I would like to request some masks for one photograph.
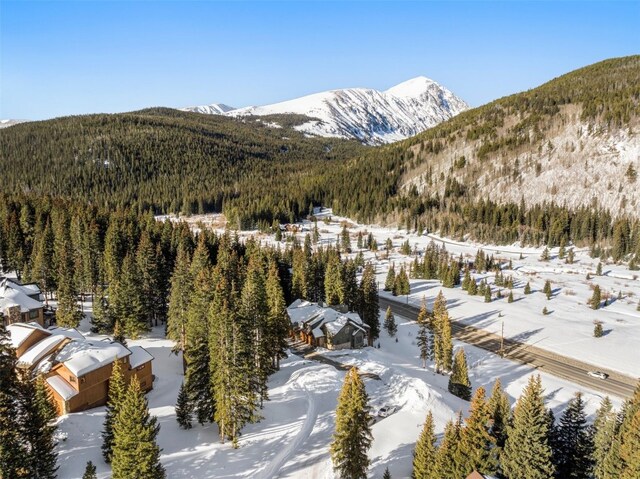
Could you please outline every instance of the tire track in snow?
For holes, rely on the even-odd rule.
[[[309,391],[305,389],[304,391],[306,396],[308,405],[305,419],[300,430],[290,443],[285,446],[263,470],[253,477],[263,479],[272,479],[276,477],[282,468],[306,440],[311,434],[315,425],[318,415],[318,408],[317,401]]]

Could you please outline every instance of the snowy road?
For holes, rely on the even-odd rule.
[[[586,387],[622,398],[630,397],[633,393],[636,382],[633,378],[571,358],[565,357],[530,345],[504,338],[505,358],[529,365],[561,378]],[[471,326],[451,322],[453,337],[496,354],[500,354],[501,342],[499,336]],[[418,307],[406,304],[401,300],[395,300],[385,297],[380,297],[379,301],[380,307],[384,310],[389,305],[395,313],[412,320],[416,319],[419,311]],[[594,370],[601,370],[608,373],[610,377],[606,380],[590,377],[587,373]]]

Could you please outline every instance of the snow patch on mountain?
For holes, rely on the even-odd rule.
[[[4,119],[0,120],[0,130],[1,128],[5,128],[18,124],[23,123],[28,121],[28,120],[8,119]]]
[[[183,111],[193,112],[207,114],[215,114],[222,115],[226,113],[235,109],[235,108],[225,104],[219,103],[215,103],[210,105],[196,106],[182,108]]]
[[[306,134],[329,137],[354,138],[367,144],[379,144],[388,143],[408,138],[436,125],[467,109],[468,105],[450,91],[432,80],[422,76],[404,82],[385,91],[365,88],[353,88],[333,90],[309,95],[291,100],[268,105],[247,107],[224,112],[228,116],[261,116],[277,114],[301,114],[313,119],[295,127]]]

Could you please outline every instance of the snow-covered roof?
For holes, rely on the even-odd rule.
[[[55,375],[46,379],[47,383],[66,401],[79,393],[71,385],[60,376]]]
[[[19,358],[18,363],[19,365],[31,367],[36,365],[45,357],[53,352],[62,342],[66,340],[65,336],[52,335],[35,344],[30,348]]]
[[[287,309],[287,311],[292,323],[304,323],[318,314],[323,310],[327,308],[320,307],[317,303],[312,303],[308,301],[298,299],[291,304]]]
[[[37,330],[41,331],[48,335],[50,333],[35,322],[29,323],[13,323],[6,327],[9,333],[12,347],[16,349],[21,345]]]
[[[77,339],[84,340],[85,338],[77,329],[73,328],[63,328],[54,326],[49,328],[48,331],[53,335],[60,335],[72,339]]]
[[[56,356],[57,361],[64,364],[70,372],[79,377],[108,364],[112,362],[117,358],[122,358],[131,355],[131,351],[118,342],[95,341],[85,340],[73,340],[62,348]]]
[[[5,281],[0,287],[0,312],[10,307],[19,306],[22,314],[24,313],[44,307],[42,303],[29,297],[28,295],[23,292],[13,288]]]
[[[351,323],[354,327],[361,330],[366,333],[367,324],[366,326],[358,314],[354,312],[342,313],[330,307],[323,307],[315,303],[298,299],[291,304],[287,309],[288,314],[291,319],[292,323],[297,323],[304,324],[306,328],[310,329],[315,338],[323,336],[320,328],[324,325],[327,332],[332,335],[337,334],[347,323]]]
[[[0,282],[0,287],[5,286],[28,295],[41,294],[41,291],[39,287],[36,283],[21,284],[16,280],[9,278],[3,278]]]
[[[153,357],[147,350],[140,346],[132,346],[128,349],[132,352],[129,358],[129,362],[131,369],[136,368],[154,359]]]

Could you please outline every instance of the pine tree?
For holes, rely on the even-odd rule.
[[[372,437],[369,422],[370,417],[369,413],[368,398],[365,387],[356,369],[352,368],[347,374],[338,401],[336,413],[336,430],[331,448],[331,455],[334,467],[340,477],[351,479],[366,479],[370,462],[368,458],[367,453],[372,442]]]
[[[464,474],[469,474],[475,470],[480,471],[484,474],[492,475],[497,471],[498,459],[495,439],[490,434],[491,417],[488,404],[485,399],[485,391],[483,387],[479,387],[474,394],[470,407],[469,415],[465,421],[465,426],[462,431],[460,445]]]
[[[114,323],[112,315],[110,314],[107,291],[102,286],[98,286],[93,302],[93,314],[91,322],[92,324],[91,331],[95,333],[104,334],[108,334],[112,332],[114,327]]]
[[[549,425],[543,395],[541,380],[539,376],[532,376],[516,404],[513,414],[512,424],[507,428],[507,438],[501,459],[501,465],[506,477],[522,479],[548,479],[554,476],[554,469],[552,461],[552,451],[548,443],[548,435]]]
[[[433,332],[432,332],[425,301],[423,300],[417,319],[418,329],[417,341],[420,352],[419,356],[422,361],[422,367],[426,369],[426,360],[433,358]]]
[[[125,334],[131,338],[135,339],[143,332],[148,330],[150,325],[146,317],[139,275],[135,259],[131,254],[127,254],[123,262],[120,274],[110,285],[109,306],[110,310],[115,322],[118,322],[123,329]]]
[[[491,287],[488,285],[486,285],[484,291],[484,302],[486,303],[490,303],[492,300]]]
[[[597,276],[601,276],[602,274],[602,264],[603,263],[599,262],[596,269],[596,274]]]
[[[392,477],[389,471],[388,466],[387,468],[386,466],[385,471],[383,474],[383,479],[392,479]]]
[[[567,255],[566,262],[568,264],[573,264],[575,260],[575,256],[574,249],[572,248],[570,249],[569,250]]]
[[[527,282],[526,286],[525,284],[524,293],[526,295],[528,295],[532,293],[531,287],[529,282]]]
[[[388,270],[384,288],[385,291],[394,291],[394,287],[396,282],[396,277],[394,264],[391,264]]]
[[[436,439],[434,431],[434,426],[433,413],[429,411],[422,430],[418,438],[414,452],[413,459],[413,466],[412,479],[431,479],[435,468],[436,452]]]
[[[377,285],[374,267],[369,262],[364,269],[360,284],[359,293],[360,299],[359,312],[363,322],[369,326],[370,341],[378,339],[380,330],[378,285]]]
[[[499,377],[494,384],[488,405],[491,422],[490,434],[494,437],[497,447],[501,449],[504,447],[507,437],[507,427],[509,423],[511,412],[509,400],[502,388]]]
[[[596,479],[613,479],[618,476],[618,470],[613,475],[609,469],[609,464],[608,457],[613,446],[614,441],[618,441],[616,437],[618,426],[617,418],[610,399],[606,396],[601,402],[595,418],[593,426],[594,432],[594,449],[593,454],[594,468],[593,472]],[[616,467],[620,464],[619,457],[615,461]]]
[[[547,300],[551,299],[552,291],[551,284],[549,280],[546,280],[543,288],[543,292],[546,296]]]
[[[20,425],[20,435],[26,446],[26,455],[24,459],[26,461],[27,477],[47,479],[52,479],[56,477],[57,465],[57,453],[55,449],[56,443],[54,437],[56,427],[53,423],[56,414],[50,393],[46,386],[42,376],[32,378],[30,371],[22,370],[19,380],[19,392],[18,401],[20,405],[19,421]]]
[[[540,260],[543,261],[549,261],[550,257],[549,249],[546,247],[545,247],[541,255]]]
[[[468,370],[466,360],[466,356],[463,348],[459,348],[456,353],[453,361],[452,372],[449,378],[448,388],[449,392],[462,399],[469,401],[471,398],[471,385],[468,376]]]
[[[207,261],[193,269],[198,255],[196,251],[192,265],[192,271],[200,270],[196,274],[193,284],[194,289],[187,307],[187,321],[186,330],[187,346],[184,352],[184,357],[186,365],[184,387],[187,398],[185,406],[189,411],[189,418],[194,411],[197,421],[201,424],[213,421],[215,405],[210,389],[211,380],[209,367],[210,363],[209,346],[208,342],[209,334],[207,316],[213,296],[213,278]]]
[[[113,479],[129,479],[133,477],[148,479],[160,479],[165,477],[165,471],[160,462],[160,449],[156,443],[156,438],[160,428],[155,417],[150,417],[147,400],[141,390],[138,378],[134,375],[131,379],[128,389],[118,409],[113,426],[113,440],[112,465]]]
[[[462,287],[463,290],[467,291],[471,282],[473,281],[471,277],[470,272],[468,268],[465,268],[465,271],[461,287]]]
[[[462,414],[460,413],[456,422],[451,421],[445,426],[444,435],[436,454],[436,461],[434,473],[432,477],[440,479],[459,479],[464,476],[464,466],[462,462],[462,457],[460,453],[460,445],[462,433]]]
[[[554,451],[554,460],[556,467],[556,477],[563,479],[587,479],[591,476],[592,466],[593,440],[590,429],[587,424],[584,408],[584,402],[580,393],[577,393],[575,397],[570,401],[561,418],[558,428],[558,449]]]
[[[357,308],[359,300],[358,284],[357,279],[357,267],[354,261],[350,260],[343,264],[342,274],[343,272],[344,298],[343,302],[347,307],[349,311],[355,311]]]
[[[102,446],[102,454],[104,459],[107,463],[111,462],[114,437],[113,426],[120,407],[125,395],[126,391],[121,361],[117,359],[113,362],[111,375],[109,383],[108,399],[104,424],[102,434],[103,443]]]
[[[286,340],[291,327],[286,308],[285,300],[276,262],[272,260],[269,264],[268,273],[266,281],[266,295],[268,307],[268,315],[267,320],[268,324],[267,333],[268,333],[267,344],[272,361],[273,369],[278,370],[280,366],[280,359],[284,357],[287,346]]]
[[[595,310],[599,309],[601,301],[601,291],[599,285],[595,285],[592,296],[589,302],[590,307]]]
[[[192,427],[191,420],[193,411],[193,407],[190,401],[186,390],[183,382],[180,387],[175,408],[176,415],[176,419],[181,428],[185,429],[189,429]]]
[[[598,321],[596,321],[594,327],[594,331],[593,333],[594,337],[599,338],[603,336],[603,330],[602,323]]]
[[[27,452],[19,434],[19,406],[16,399],[20,394],[15,368],[17,359],[9,339],[9,335],[2,321],[0,321],[0,477],[14,478],[20,476],[26,465],[25,460]]]
[[[513,293],[514,292],[510,291],[508,297],[508,303],[513,303],[514,301]]]
[[[349,231],[347,229],[345,224],[341,232],[341,250],[346,253],[350,253],[351,251],[351,243]]]
[[[471,278],[468,288],[468,294],[473,296],[478,294],[478,288],[475,279]]]
[[[190,269],[191,261],[188,249],[182,242],[178,248],[175,264],[171,278],[171,284],[167,324],[167,338],[175,341],[174,352],[183,351],[187,344],[186,330],[187,324],[187,314],[189,301],[191,296],[193,280]],[[186,361],[183,366],[186,368]]]
[[[434,304],[433,312],[434,336],[434,353],[436,372],[450,371],[452,367],[453,348],[451,332],[451,323],[449,315],[446,308],[446,299],[441,291],[438,295]]]
[[[95,466],[92,462],[93,461],[88,461],[86,465],[85,471],[82,477],[82,479],[97,479],[96,467]]]
[[[394,337],[397,332],[397,325],[392,311],[391,310],[390,306],[388,306],[385,317],[384,326],[386,330],[391,337]]]
[[[640,408],[638,408],[628,421],[628,428],[621,430],[621,444],[619,450],[619,454],[623,467],[620,475],[620,479],[637,479],[640,475]]]
[[[333,254],[328,261],[325,276],[325,299],[329,305],[337,305],[344,304],[345,294],[345,290],[342,273],[342,264],[337,254]]]

